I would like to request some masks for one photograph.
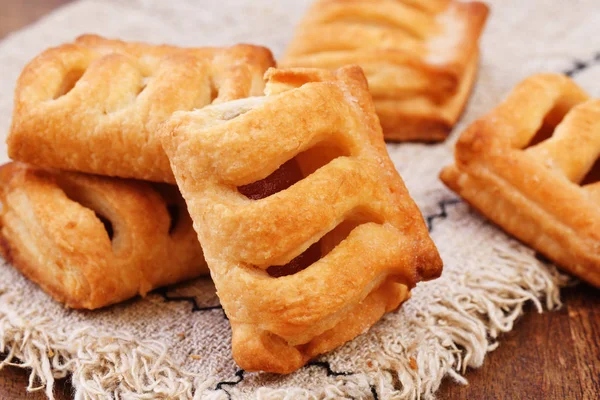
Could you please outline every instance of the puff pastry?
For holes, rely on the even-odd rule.
[[[163,144],[201,241],[221,302],[231,322],[233,357],[243,369],[288,373],[302,366],[311,358],[334,348],[364,332],[386,312],[393,310],[409,297],[409,291],[418,281],[438,277],[443,265],[422,218],[388,156],[364,75],[359,67],[353,65],[334,72],[315,69],[270,69],[267,73],[266,96],[233,101],[191,112],[176,112],[162,127]]]
[[[284,67],[305,67],[336,68],[346,64],[359,64],[365,72],[386,139],[433,141],[445,139],[460,116],[468,98],[476,76],[478,57],[478,41],[488,14],[487,5],[477,2],[466,3],[452,0],[318,0],[304,18],[280,65]]]
[[[270,51],[259,46],[239,45],[227,48],[181,48],[163,45],[159,46],[110,40],[91,35],[83,35],[72,44],[67,44],[45,51],[26,66],[17,82],[12,128],[7,142],[10,158],[40,166],[72,170],[104,175],[174,183],[168,160],[155,133],[158,125],[176,110],[189,110],[211,104],[261,94],[264,88],[263,73],[274,63]]]
[[[451,188],[487,217],[513,235],[572,273],[600,288],[600,181],[600,100],[592,99],[570,79],[562,75],[540,74],[528,78],[517,86],[504,102],[486,116],[472,124],[462,135],[456,145],[455,154],[456,164],[445,168],[440,178]]]
[[[151,289],[209,273],[183,200],[175,187],[163,184],[151,185],[147,183],[74,173],[40,169],[20,163],[11,163],[0,167],[0,199],[2,207],[0,215],[0,249],[3,257],[57,300],[73,308],[95,309],[124,300],[139,294],[143,295]]]

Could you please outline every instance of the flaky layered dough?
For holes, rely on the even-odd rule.
[[[266,96],[234,101],[196,111],[175,113],[162,127],[163,144],[193,219],[223,306],[231,322],[233,357],[243,369],[288,373],[304,365],[309,359],[343,344],[366,330],[385,313],[398,307],[418,281],[438,277],[443,265],[422,218],[388,156],[364,75],[358,66],[333,71],[310,69],[268,70]]]
[[[151,289],[209,273],[183,200],[175,187],[162,184],[151,185],[147,183],[88,175],[39,169],[20,163],[12,163],[0,167],[0,199],[2,206],[0,217],[0,249],[4,258],[58,301],[72,308],[94,309],[122,301],[138,294],[144,295]]]
[[[11,158],[36,165],[113,176],[174,183],[168,160],[155,133],[159,124],[177,110],[190,110],[210,104],[261,94],[264,88],[263,73],[274,64],[271,53],[265,48],[247,45],[238,45],[227,48],[179,48],[172,46],[159,46],[110,40],[91,35],[78,37],[75,42],[45,51],[26,66],[17,83],[12,127],[8,140],[8,150]]]
[[[585,92],[566,76],[551,74],[539,74],[528,78],[517,86],[505,101],[487,115],[474,123],[464,132],[457,143],[455,152],[456,164],[445,168],[441,174],[441,180],[491,220],[565,269],[600,288],[600,181],[600,100],[591,100]]]
[[[447,0],[317,0],[303,20],[281,63],[281,67],[313,67],[334,69],[347,64],[359,64],[365,72],[386,139],[434,141],[445,139],[460,116],[468,98],[476,76],[478,59],[478,41],[488,14],[488,8],[484,3]]]

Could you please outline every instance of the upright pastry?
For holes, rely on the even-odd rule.
[[[314,69],[269,69],[266,96],[228,102],[191,112],[176,112],[163,126],[163,144],[201,241],[221,302],[231,322],[234,360],[244,369],[284,373],[292,372],[317,355],[329,351],[364,332],[386,312],[396,309],[409,295],[409,290],[421,280],[440,276],[442,262],[428,233],[422,217],[388,156],[364,75],[359,67],[351,66],[334,72]]]
[[[40,169],[20,163],[12,163],[0,167],[0,251],[4,258],[57,300],[73,308],[93,309],[119,302],[139,294],[143,295],[157,287],[174,283],[209,273],[184,202],[175,187],[163,184],[151,184],[83,174]]]
[[[531,77],[519,84],[502,104],[468,128],[459,139],[455,152],[456,163],[444,169],[440,178],[451,188],[491,220],[565,269],[600,288],[600,143],[600,100],[591,100],[585,92],[566,76],[551,74],[539,74]]]
[[[476,76],[478,60],[478,43],[488,12],[487,5],[477,2],[468,3],[452,0],[317,0],[303,20],[281,63],[281,67],[314,67],[334,69],[346,64],[359,64],[365,72],[386,139],[398,141],[405,140],[436,141],[445,139],[459,118],[467,101]]]
[[[263,73],[274,64],[271,53],[265,48],[247,45],[238,45],[227,48],[183,48],[108,40],[97,36],[87,35],[78,38],[74,43],[47,50],[26,65],[17,83],[12,128],[7,142],[10,158],[40,166],[64,169],[104,175],[174,183],[168,161],[155,134],[159,124],[177,110],[187,110],[262,93],[264,86]]]

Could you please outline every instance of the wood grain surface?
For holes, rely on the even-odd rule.
[[[600,399],[600,290],[582,284],[563,291],[564,306],[558,311],[539,314],[532,308],[517,322],[513,331],[500,337],[500,348],[489,354],[482,368],[468,371],[466,377],[470,382],[465,387],[445,379],[438,394],[438,399],[549,399]],[[2,0],[0,7],[0,39],[10,32],[33,22],[43,15],[70,0]],[[0,399],[46,399],[44,392],[26,393],[25,389],[28,383],[28,372],[19,368],[7,367],[0,371]],[[59,380],[54,391],[57,400],[72,399],[72,388],[67,379]]]

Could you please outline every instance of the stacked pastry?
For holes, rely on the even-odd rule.
[[[8,142],[10,156],[17,161],[0,170],[2,211],[0,215],[3,255],[20,270],[66,306],[91,309],[103,306],[210,271],[233,330],[232,346],[235,360],[244,369],[288,373],[304,365],[309,359],[351,340],[401,304],[419,281],[439,277],[443,265],[419,212],[387,154],[381,129],[362,69],[352,65],[333,72],[323,69],[274,69],[269,50],[244,44],[227,48],[184,49],[168,46],[155,46],[84,36],[71,43],[42,53],[25,68],[17,84],[13,123]],[[186,202],[180,197],[175,180]]]
[[[263,74],[274,62],[270,51],[263,47],[239,45],[228,48],[183,48],[108,40],[94,35],[83,35],[73,43],[47,50],[26,66],[17,83],[13,121],[8,143],[10,157],[39,166],[79,171],[88,173],[161,182],[174,183],[173,175],[157,135],[158,126],[174,112],[261,94],[264,86]]]

